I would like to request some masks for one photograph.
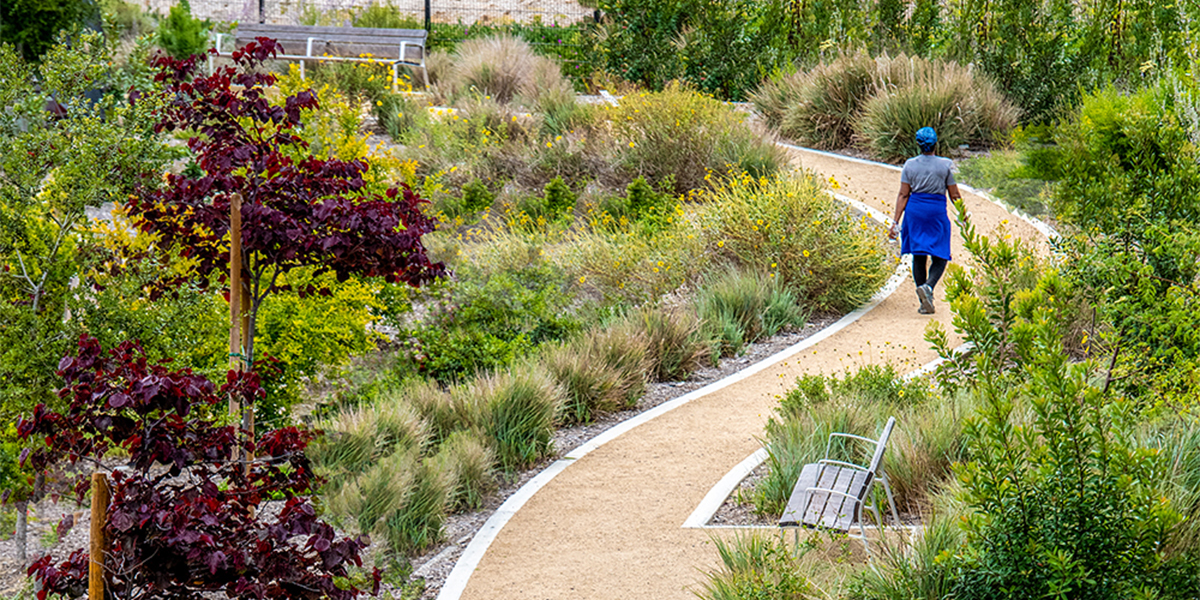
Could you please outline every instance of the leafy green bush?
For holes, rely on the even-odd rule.
[[[192,55],[204,52],[208,46],[208,32],[212,26],[211,22],[193,17],[188,0],[181,0],[178,4],[172,5],[167,16],[160,22],[157,33],[159,45],[170,54],[179,60]]]
[[[605,0],[598,4],[607,18],[600,41],[606,68],[610,73],[653,90],[663,90],[671,80],[681,79],[697,89],[724,99],[741,100],[767,74],[786,66],[807,45],[795,38],[791,25],[809,21],[789,16],[789,4],[783,1],[755,2],[747,0],[722,0],[714,3],[689,0],[655,0],[651,2],[627,0]],[[821,40],[809,40],[815,47]]]
[[[668,198],[663,194],[658,193],[644,178],[639,176],[632,181],[626,188],[626,200],[629,210],[637,220],[661,213],[668,204]]]
[[[676,195],[706,186],[706,176],[713,172],[724,173],[731,167],[739,172],[754,166],[757,175],[771,175],[785,162],[780,150],[763,135],[752,130],[742,115],[720,102],[676,84],[671,84],[661,92],[646,92],[624,97],[619,106],[605,109],[604,114],[613,124],[618,163],[635,176],[642,176],[658,187],[672,176]],[[740,161],[746,147],[760,150],[752,164],[742,165]]]
[[[475,278],[467,269],[460,273],[460,280],[449,287],[447,295],[436,300],[429,317],[418,327],[410,328],[407,349],[408,362],[420,373],[443,382],[510,364],[516,359],[527,354],[542,343],[566,338],[579,329],[579,322],[566,308],[573,299],[567,292],[563,272],[550,266],[534,264]]]
[[[490,207],[494,200],[495,196],[480,179],[475,179],[462,188],[462,196],[461,200],[463,209],[468,212],[476,212]]]
[[[18,54],[28,60],[38,59],[58,41],[60,32],[76,30],[87,20],[96,16],[93,4],[85,0],[66,0],[58,2],[46,2],[42,0],[14,0],[0,5],[0,40],[13,46]]]
[[[547,209],[552,216],[556,216],[568,213],[574,209],[577,198],[576,194],[567,185],[561,177],[554,177],[545,187],[543,191],[543,200]]]
[[[350,358],[375,349],[378,337],[368,327],[376,320],[372,313],[384,308],[377,298],[378,286],[353,279],[339,283],[333,275],[314,278],[294,273],[279,279],[301,290],[312,284],[320,292],[304,296],[291,292],[278,293],[268,298],[262,305],[258,314],[256,344],[263,356],[270,356],[280,373],[268,387],[269,394],[266,401],[255,407],[259,419],[270,421],[286,418],[289,407],[300,399],[302,383],[321,374],[335,373],[348,364]]]

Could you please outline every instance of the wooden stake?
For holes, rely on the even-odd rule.
[[[229,359],[231,370],[242,371],[244,366],[242,324],[244,291],[242,281],[241,206],[242,208],[242,196],[236,192],[231,198],[230,211],[230,236],[231,240],[229,285],[230,321]],[[229,408],[231,416],[239,416],[241,411],[240,399],[232,396],[229,400]]]
[[[110,493],[105,474],[100,472],[92,474],[91,484],[92,500],[91,505],[89,571],[89,600],[104,600],[105,596],[106,575],[104,566],[107,547],[104,530]]]

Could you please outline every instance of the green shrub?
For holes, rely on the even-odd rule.
[[[490,207],[495,199],[494,195],[482,181],[478,179],[474,179],[463,187],[461,199],[462,203],[462,208],[469,213],[473,213]]]
[[[562,271],[547,264],[518,265],[514,270],[474,274],[469,267],[459,271],[459,280],[431,308],[431,313],[419,327],[408,328],[410,338],[405,352],[412,368],[441,382],[448,382],[467,375],[504,366],[525,355],[544,342],[564,339],[579,329],[578,319],[565,308],[573,302]]]
[[[642,176],[661,189],[668,178],[673,178],[673,193],[680,194],[707,186],[707,177],[711,172],[724,173],[731,167],[742,171],[742,158],[748,155],[747,149],[755,149],[753,164],[757,170],[767,168],[767,174],[775,172],[784,161],[781,153],[767,137],[752,130],[742,115],[720,102],[676,84],[671,84],[661,92],[649,92],[625,96],[618,107],[606,107],[602,113],[612,122],[617,163],[634,177]],[[763,167],[763,156],[770,157],[769,165]]]
[[[178,4],[172,5],[167,16],[159,23],[158,32],[158,42],[161,47],[177,59],[182,59],[195,54],[203,53],[208,46],[208,32],[212,26],[210,21],[193,18],[188,0],[181,0]]]
[[[650,365],[649,376],[653,381],[681,381],[687,378],[704,363],[712,358],[710,344],[702,337],[700,320],[692,311],[683,309],[645,308],[629,318],[642,329],[648,347],[647,356]]]
[[[564,400],[563,391],[543,369],[530,367],[479,377],[471,384],[470,391],[480,405],[482,432],[494,448],[499,466],[509,474],[530,466],[550,453],[555,419]]]
[[[431,460],[436,470],[445,474],[452,483],[449,488],[447,507],[452,512],[463,510],[475,510],[482,507],[484,494],[493,486],[495,457],[492,449],[476,436],[467,431],[456,431],[444,439],[436,454]]]
[[[789,15],[793,7],[782,1],[723,0],[716,2],[700,2],[692,0],[603,0],[598,7],[604,12],[605,22],[599,41],[606,71],[648,89],[662,90],[673,80],[682,80],[695,88],[724,99],[742,100],[765,75],[786,67],[796,55],[823,42],[826,38],[797,40],[792,25],[809,22],[806,17]],[[831,14],[815,15],[822,24],[831,23]]]
[[[95,6],[87,0],[67,0],[56,2],[47,2],[43,0],[14,0],[0,4],[0,40],[13,46],[17,52],[27,60],[36,60],[55,44],[60,32],[75,30],[88,20],[95,17]]]
[[[760,598],[785,599],[807,598],[815,591],[803,574],[799,559],[779,535],[738,534],[730,542],[714,537],[713,542],[722,561],[722,569],[707,572],[702,590],[696,592],[696,596],[709,600],[752,600]]]
[[[456,408],[450,393],[434,382],[421,379],[415,379],[406,382],[397,388],[389,390],[379,397],[378,402],[398,403],[403,402],[408,403],[416,410],[427,425],[431,444],[436,445],[441,444],[456,431],[468,428],[475,423],[464,422]]]
[[[890,272],[889,259],[881,244],[883,238],[879,227],[868,223],[865,216],[858,220],[823,193],[811,177],[800,175],[753,180],[748,176],[736,177],[708,195],[702,219],[709,252],[745,271],[772,275],[780,281],[780,289],[793,294],[799,304],[812,311],[852,309],[872,296]]]
[[[543,191],[543,198],[547,209],[552,216],[556,216],[568,213],[574,209],[577,198],[577,196],[563,180],[561,177],[554,177],[545,187]]]
[[[626,202],[630,211],[637,220],[661,213],[667,204],[668,198],[663,194],[657,193],[644,177],[638,176],[626,188]]]

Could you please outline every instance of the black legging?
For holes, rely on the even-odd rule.
[[[927,255],[912,255],[912,270],[914,281],[917,286],[928,285],[931,289],[935,287],[944,273],[948,261],[935,256],[927,258],[932,258],[932,264],[926,272],[926,263]]]

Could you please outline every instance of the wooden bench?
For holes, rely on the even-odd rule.
[[[427,31],[419,29],[397,29],[258,24],[239,24],[235,34],[214,33],[214,46],[218,56],[230,56],[235,48],[224,49],[223,40],[232,39],[237,48],[260,37],[275,39],[282,46],[283,54],[277,55],[278,59],[299,61],[301,77],[305,75],[305,66],[308,61],[333,61],[390,63],[392,67],[392,88],[395,93],[401,65],[420,67],[426,87],[430,86],[425,64]],[[211,53],[208,65],[210,74],[214,67]]]
[[[845,433],[830,433],[824,458],[816,463],[807,464],[803,468],[779,523],[780,528],[796,528],[805,527],[819,528],[848,534],[854,524],[858,525],[861,536],[864,545],[869,555],[870,551],[862,516],[864,506],[873,512],[877,524],[882,525],[883,521],[876,507],[867,503],[876,480],[882,483],[895,521],[900,524],[893,497],[882,463],[887,443],[895,424],[895,418],[888,419],[881,436],[876,440]],[[873,457],[868,466],[829,459],[835,438],[843,438],[869,445]]]

